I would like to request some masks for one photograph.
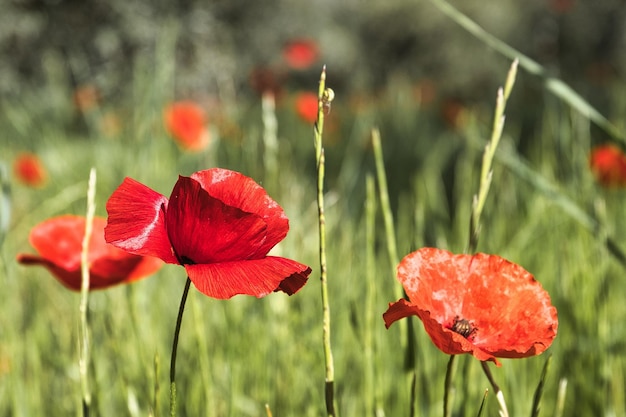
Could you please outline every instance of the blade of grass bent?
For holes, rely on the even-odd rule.
[[[433,5],[472,35],[502,55],[510,59],[519,59],[519,65],[529,73],[542,79],[544,87],[553,94],[587,117],[613,138],[626,144],[626,136],[586,100],[563,81],[548,74],[547,70],[537,62],[522,53],[489,33],[460,11],[444,0],[429,0]]]

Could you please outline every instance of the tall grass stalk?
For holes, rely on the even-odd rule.
[[[264,130],[263,135],[264,154],[263,155],[265,181],[273,187],[277,187],[278,177],[278,147],[277,130],[278,124],[275,109],[275,98],[274,93],[270,91],[265,91],[262,96],[262,118]]]
[[[334,92],[326,87],[326,67],[324,66],[321,73],[318,91],[318,113],[314,131],[314,141],[317,171],[317,200],[318,208],[319,242],[320,278],[321,283],[322,317],[323,346],[325,361],[325,404],[328,417],[337,417],[334,401],[334,367],[331,343],[331,318],[327,279],[326,238],[326,230],[324,204],[324,187],[325,165],[323,142],[324,117],[334,96]]]
[[[89,345],[88,308],[90,282],[89,261],[89,243],[92,235],[93,227],[93,221],[95,213],[95,200],[96,172],[95,168],[91,168],[89,177],[87,195],[87,205],[85,226],[85,230],[82,243],[81,258],[81,293],[79,310],[80,314],[79,347],[79,369],[81,385],[83,416],[88,417],[91,403],[91,394],[89,386],[88,377],[89,360],[90,352]]]

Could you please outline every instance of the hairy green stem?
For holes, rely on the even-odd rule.
[[[318,114],[314,129],[315,137],[315,149],[317,168],[317,195],[319,230],[319,251],[322,311],[322,319],[323,345],[325,361],[325,404],[328,417],[333,417],[337,416],[334,403],[334,368],[331,344],[331,319],[327,280],[326,239],[326,230],[324,206],[324,188],[325,162],[323,145],[322,140],[325,114],[335,93],[325,87],[326,69],[324,65],[320,79],[318,93]]]

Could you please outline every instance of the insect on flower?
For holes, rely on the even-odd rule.
[[[455,316],[455,318],[451,330],[467,338],[468,338],[479,330],[475,327],[473,325],[469,320],[460,318],[459,316]]]

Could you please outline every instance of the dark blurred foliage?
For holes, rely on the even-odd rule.
[[[300,2],[293,0],[216,0],[212,1],[190,0],[4,0],[0,21],[0,93],[11,95],[46,82],[46,61],[51,55],[67,69],[65,82],[71,87],[85,83],[96,83],[107,95],[125,87],[132,74],[134,62],[141,53],[154,52],[169,30],[176,39],[175,74],[177,90],[186,93],[194,91],[215,92],[227,84],[236,92],[249,87],[248,80],[254,67],[281,69],[280,50],[288,40],[298,37],[309,37],[319,41],[322,57],[339,88],[383,89],[390,76],[400,73],[415,79],[426,78],[435,80],[440,89],[458,97],[485,98],[484,91],[490,96],[509,64],[447,19],[426,0],[367,1],[361,0]],[[626,2],[617,0],[593,1],[568,0],[490,1],[469,0],[452,2],[490,32],[537,60],[585,94],[591,94],[617,77],[622,77],[626,63],[624,29]],[[301,81],[314,82],[316,71],[301,74]]]

